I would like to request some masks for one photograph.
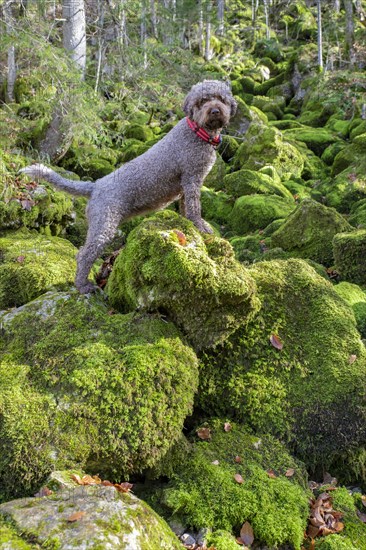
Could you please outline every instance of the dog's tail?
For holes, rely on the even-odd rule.
[[[75,181],[64,178],[53,170],[41,164],[35,164],[19,170],[23,173],[32,178],[39,179],[43,179],[51,183],[61,190],[66,191],[74,195],[90,196],[94,187],[94,183],[87,181]]]

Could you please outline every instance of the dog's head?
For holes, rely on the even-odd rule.
[[[183,105],[183,109],[186,115],[200,126],[210,131],[216,131],[228,125],[230,118],[236,113],[237,104],[232,95],[229,87],[225,82],[213,80],[206,80],[193,86],[186,97]]]

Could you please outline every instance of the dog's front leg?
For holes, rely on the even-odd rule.
[[[202,232],[209,233],[213,233],[211,228],[202,218],[201,213],[200,190],[202,182],[197,181],[196,177],[190,177],[185,179],[182,183],[183,190],[184,194],[184,203],[185,217],[193,222],[198,229]]]

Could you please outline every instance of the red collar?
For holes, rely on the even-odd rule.
[[[209,135],[205,130],[197,125],[197,123],[189,119],[189,117],[186,117],[187,122],[189,127],[196,133],[196,135],[204,141],[210,144],[215,148],[217,148],[220,144],[222,140],[222,136],[220,134],[214,138]]]

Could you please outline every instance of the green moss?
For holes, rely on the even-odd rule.
[[[216,192],[202,186],[201,193],[201,198],[202,214],[205,219],[215,222],[220,225],[226,225],[234,204],[234,200],[232,197],[221,191]]]
[[[139,124],[132,124],[126,129],[125,133],[125,137],[128,139],[132,138],[143,142],[148,141],[154,138],[154,136],[153,132],[150,127],[141,125]]]
[[[163,310],[182,328],[194,346],[200,348],[216,344],[224,339],[257,310],[254,285],[244,269],[235,260],[232,248],[226,241],[210,236],[202,237],[191,222],[170,211],[164,211],[144,221],[129,235],[126,246],[117,259],[108,282],[107,291],[112,305],[123,310],[139,308],[145,310]]]
[[[24,229],[13,232],[9,232],[0,238],[0,309],[22,305],[43,293],[51,286],[70,283],[74,280],[76,267],[75,256],[77,251],[68,241],[54,237],[47,238],[35,232],[30,232]]]
[[[284,447],[270,436],[255,437],[246,429],[233,423],[230,432],[224,432],[224,421],[215,420],[208,423],[212,436],[209,441],[195,443],[191,453],[178,469],[169,486],[163,493],[163,502],[173,513],[194,528],[208,527],[238,533],[242,524],[246,521],[251,522],[256,540],[273,548],[286,542],[290,543],[299,550],[308,511],[308,494],[305,487],[304,469],[286,451]],[[294,468],[296,475],[291,482],[283,475],[288,468]],[[275,480],[269,477],[266,470],[270,468],[278,470],[278,476]],[[241,484],[235,481],[234,474],[240,474],[245,481]],[[235,462],[235,456],[240,456],[240,463]]]
[[[239,146],[239,145],[235,138],[231,136],[225,135],[222,136],[222,141],[218,149],[218,151],[225,162],[229,162],[234,156]]]
[[[222,530],[218,530],[209,534],[207,538],[207,545],[212,546],[217,550],[238,550],[238,544],[234,536],[230,532]]]
[[[284,137],[291,140],[295,140],[300,141],[306,144],[316,155],[321,156],[322,154],[328,146],[339,141],[339,138],[335,137],[334,134],[325,128],[297,128],[293,129],[284,131]]]
[[[292,195],[281,182],[275,181],[267,174],[250,170],[240,170],[224,177],[224,186],[227,191],[236,198],[240,197],[244,195],[258,194],[277,195],[292,200]]]
[[[92,180],[96,180],[105,176],[113,171],[117,161],[117,155],[115,151],[107,147],[99,148],[97,146],[90,144],[80,144],[75,141],[70,148],[67,153],[63,158],[60,163],[65,169],[73,171],[81,177],[86,177]]]
[[[266,165],[270,165],[275,168],[282,179],[289,179],[293,176],[300,176],[303,170],[304,165],[304,161],[300,152],[291,144],[283,140],[281,133],[275,127],[269,127],[262,123],[252,123],[245,135],[246,140],[241,144],[235,155],[233,162],[234,169],[238,170],[244,168],[251,170],[255,170]]]
[[[210,172],[206,177],[203,184],[207,187],[212,188],[216,190],[223,190],[223,181],[226,171],[226,166],[224,160],[221,156],[217,155],[216,161],[213,167]]]
[[[312,467],[319,465],[330,467],[337,457],[342,456],[344,460],[350,450],[363,447],[366,435],[363,427],[365,414],[363,386],[358,382],[366,373],[366,353],[357,330],[352,310],[337,294],[330,283],[320,276],[303,260],[261,262],[249,268],[257,283],[263,309],[246,327],[241,328],[223,345],[208,353],[203,359],[198,403],[207,414],[229,415],[248,423],[258,430],[281,436],[293,444],[298,454]],[[278,334],[283,344],[283,350],[276,349],[270,342],[271,334]],[[349,360],[352,354],[358,357],[354,362]],[[347,474],[351,475],[351,466],[347,465]]]
[[[292,256],[311,259],[319,263],[329,266],[333,264],[333,258],[332,241],[334,236],[338,233],[352,229],[348,223],[336,210],[328,208],[310,199],[305,199],[298,206],[276,232],[272,236],[272,245],[276,247],[280,247],[284,250],[290,252]]]
[[[321,156],[321,158],[328,166],[332,166],[333,163],[335,158],[340,151],[345,147],[345,143],[341,141],[337,141],[337,142],[331,144],[327,147],[326,147]]]
[[[364,285],[366,284],[365,260],[366,254],[366,230],[361,229],[350,233],[341,233],[335,236],[333,242],[333,250],[336,268],[339,272],[342,278],[353,283]]]
[[[29,544],[23,540],[21,538],[13,528],[2,519],[0,517],[0,550],[29,550],[37,548],[34,544]]]
[[[366,293],[357,285],[351,283],[345,282],[341,282],[334,287],[335,290],[347,303],[353,309],[357,323],[357,327],[363,338],[366,338]]]
[[[362,228],[366,228],[366,199],[361,199],[363,200],[358,201],[352,205],[351,209],[351,213],[349,217],[349,223],[355,227]]]
[[[81,296],[77,293],[48,293],[20,309],[1,316],[2,330],[0,344],[0,486],[5,493],[14,495],[33,490],[52,469],[62,469],[77,464],[91,472],[96,472],[118,481],[130,473],[153,465],[160,459],[179,436],[184,419],[191,410],[193,397],[197,384],[197,365],[193,352],[183,344],[175,327],[157,316],[108,314],[108,308],[95,297]]]
[[[229,217],[229,223],[233,231],[240,236],[266,227],[274,220],[284,218],[291,213],[295,206],[294,202],[276,195],[262,195],[256,194],[243,196],[237,199],[233,209]]]

